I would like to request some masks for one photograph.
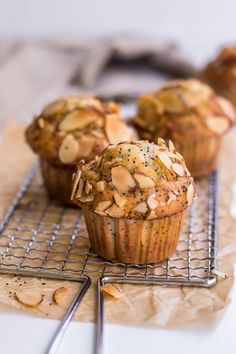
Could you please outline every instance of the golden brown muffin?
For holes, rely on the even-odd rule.
[[[137,135],[120,117],[119,106],[114,103],[104,103],[92,96],[72,96],[59,99],[46,106],[41,113],[26,130],[26,138],[33,151],[39,155],[41,163],[42,173],[49,196],[66,203],[71,203],[70,199],[72,184],[72,176],[76,163],[81,160],[89,161],[102,152],[107,145],[111,143],[117,143],[129,139],[136,139]]]
[[[215,90],[223,96],[227,98],[236,106],[236,46],[229,46],[221,49],[216,58],[207,64],[202,73],[203,79],[207,81]]]
[[[131,142],[124,142],[117,145],[111,145],[98,157],[89,163],[79,162],[73,184],[72,198],[83,210],[90,240],[92,247],[97,254],[108,260],[116,259],[126,263],[156,263],[170,256],[175,250],[180,232],[185,209],[191,204],[195,194],[195,189],[193,180],[189,173],[182,156],[176,151],[173,142],[169,142],[168,148],[163,139],[158,139],[159,145],[145,141]]]
[[[181,80],[171,81],[165,84],[159,91],[141,96],[138,103],[137,115],[133,120],[134,127],[136,127],[141,138],[156,142],[159,136],[165,139],[171,139],[174,143],[177,149],[183,156],[187,166],[193,176],[201,176],[207,174],[216,168],[218,153],[220,146],[222,135],[229,130],[235,119],[235,111],[231,103],[219,96],[208,86],[195,79],[190,79],[186,80]]]

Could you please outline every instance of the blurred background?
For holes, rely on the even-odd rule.
[[[163,77],[152,70],[140,70],[140,65],[135,72],[124,67],[119,72],[120,58],[127,60],[127,54],[133,58],[134,53],[145,54],[155,54],[155,70],[159,65],[161,70],[164,61],[171,59],[171,66],[180,56],[182,68],[193,65],[194,69],[199,68],[216,54],[218,48],[223,45],[234,43],[236,34],[236,25],[235,20],[236,4],[234,0],[121,0],[65,0],[0,0],[0,121],[17,116],[25,120],[48,101],[58,95],[73,92],[93,92],[106,96],[130,92],[135,94],[142,90],[154,89]],[[116,69],[104,70],[110,58],[114,56],[114,52],[122,54],[115,61]],[[164,47],[164,54],[159,62],[160,52],[156,61],[156,51],[162,51]]]

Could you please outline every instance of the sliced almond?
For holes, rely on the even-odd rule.
[[[175,153],[176,150],[174,145],[172,141],[170,140],[169,139],[169,144],[168,144],[170,152]]]
[[[187,193],[187,199],[188,205],[191,205],[194,197],[195,191],[193,184],[191,183],[188,188]]]
[[[104,293],[107,294],[115,298],[116,299],[118,299],[122,297],[123,295],[123,293],[116,287],[110,284],[107,284],[103,286],[99,289]]]
[[[88,179],[85,184],[85,193],[88,195],[92,190],[92,186],[88,181]]]
[[[185,176],[186,172],[185,174],[185,170],[182,165],[181,165],[177,163],[173,163],[172,165],[172,169],[177,175],[182,177]]]
[[[38,126],[42,129],[46,128],[45,127],[45,120],[43,118],[39,118],[38,121]]]
[[[156,195],[154,194],[153,194],[149,196],[147,200],[147,203],[150,209],[155,209],[158,205],[158,203],[156,199]]]
[[[139,185],[140,188],[142,189],[153,188],[154,186],[155,185],[153,180],[148,176],[142,173],[136,172],[134,175],[135,180],[136,180]]]
[[[93,122],[97,119],[97,115],[93,112],[87,112],[83,110],[76,110],[66,115],[66,116],[61,122],[59,125],[59,129],[65,131],[69,131],[78,129],[82,129],[84,128]]]
[[[134,209],[133,210],[133,211],[142,213],[146,213],[148,210],[146,202],[141,202],[139,203],[138,203]]]
[[[106,213],[110,216],[116,218],[120,218],[124,216],[124,211],[120,208],[114,203],[110,208],[106,210]]]
[[[230,122],[229,124],[229,120],[225,117],[213,116],[212,117],[208,117],[206,121],[209,128],[210,129],[217,134],[221,135],[225,133],[229,128]]]
[[[80,178],[78,190],[76,194],[76,198],[80,198],[81,197],[84,186],[84,181],[81,179]]]
[[[79,140],[79,147],[81,156],[86,157],[92,152],[94,144],[94,139],[90,136],[82,136]]]
[[[221,108],[226,115],[233,121],[235,120],[236,114],[235,110],[233,106],[228,100],[223,98],[224,97],[218,97],[217,100]]]
[[[59,158],[62,163],[72,163],[77,158],[79,151],[79,145],[77,141],[72,134],[68,134],[64,139],[59,149]]]
[[[15,295],[17,300],[21,303],[29,307],[37,307],[43,300],[43,296],[41,293],[30,290],[23,290],[21,291],[17,291]]]
[[[99,202],[96,208],[96,210],[101,211],[103,212],[107,209],[112,205],[112,201],[101,201],[103,202]]]
[[[169,151],[166,151],[165,153],[169,158],[176,159],[178,158],[177,154],[174,153]]]
[[[59,288],[54,291],[53,298],[54,302],[59,305],[63,305],[65,301],[65,299],[64,301],[66,295],[68,291],[68,289],[64,287],[61,287]]]
[[[111,144],[116,144],[123,141],[129,140],[130,136],[130,131],[126,129],[126,127],[125,123],[121,120],[117,114],[111,114],[106,117],[105,130],[108,139]]]
[[[118,207],[122,208],[126,202],[126,198],[125,197],[120,195],[117,191],[114,191],[114,196],[113,194],[115,202],[116,203]]]
[[[42,114],[44,117],[48,117],[54,115],[58,113],[64,109],[66,105],[66,100],[62,99],[59,99],[46,106],[43,111]]]
[[[162,103],[166,112],[176,114],[176,113],[180,113],[183,109],[184,107],[182,102],[180,98],[177,93],[178,92],[171,91],[173,92],[169,92],[169,90],[164,90],[160,92],[158,96]]]
[[[147,220],[151,220],[156,219],[157,216],[156,215],[154,211],[155,210],[150,210],[150,211],[147,216],[146,219]]]
[[[103,216],[107,216],[107,214],[106,213],[95,209],[96,210],[94,210],[96,214]]]
[[[100,165],[102,160],[101,156],[95,156],[95,160],[98,168]]]
[[[95,196],[94,194],[90,194],[90,195],[86,197],[85,202],[92,202],[94,200]]]
[[[123,166],[119,166],[112,168],[111,172],[112,178],[112,182],[113,184],[116,188],[119,193],[127,193],[130,189],[135,187],[136,185],[134,180],[132,176],[127,168]]]
[[[104,133],[102,131],[98,130],[93,130],[91,133],[92,135],[98,138],[100,138],[104,137]]]
[[[75,175],[74,179],[73,180],[73,187],[71,197],[72,201],[73,200],[78,184],[82,173],[83,172],[79,169]]]
[[[58,131],[57,134],[58,137],[62,138],[66,136],[66,132],[62,131]]]
[[[171,159],[168,156],[165,152],[162,152],[158,154],[158,158],[159,158],[166,168],[171,169],[172,163]]]
[[[104,181],[100,181],[96,183],[96,190],[99,192],[103,192],[105,188],[106,182]]]
[[[223,279],[224,279],[228,278],[228,274],[224,272],[216,270],[213,270],[213,274],[215,274],[218,278]]]
[[[110,208],[106,210],[106,212],[109,216],[117,218],[120,218],[124,216],[124,211],[123,209],[119,207],[114,203]]]
[[[176,200],[176,195],[174,193],[170,192],[169,191],[168,196],[169,198],[167,202],[168,206],[172,201]]]
[[[159,144],[157,145],[163,146],[164,145],[165,147],[166,144],[164,139],[159,137],[157,143]]]

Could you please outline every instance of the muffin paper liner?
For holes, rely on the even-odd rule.
[[[153,220],[140,220],[120,219],[99,215],[85,207],[83,211],[91,245],[94,251],[100,256],[108,260],[117,260],[121,262],[142,264],[159,262],[173,254],[176,248],[180,233],[184,215],[184,211],[171,216]]]
[[[54,165],[43,159],[40,159],[41,170],[44,181],[44,184],[50,198],[55,199],[59,201],[69,205],[74,206],[74,203],[70,200],[72,189],[72,176],[74,171],[74,167],[61,167]]]
[[[207,137],[203,137],[193,140],[186,139],[182,141],[177,141],[173,140],[173,141],[178,152],[182,154],[185,160],[187,166],[192,176],[197,177],[206,175],[217,167],[218,157],[220,147],[221,143],[221,137],[216,136]]]

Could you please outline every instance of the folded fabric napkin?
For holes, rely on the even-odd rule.
[[[148,71],[153,71],[154,75],[161,74],[165,74],[169,76],[179,77],[194,76],[197,74],[196,68],[194,68],[181,51],[175,42],[149,37],[131,35],[121,36],[101,38],[92,43],[87,48],[83,55],[83,59],[80,67],[75,74],[72,81],[87,88],[92,88],[96,86],[100,77],[108,71],[112,72],[115,77],[118,72],[123,74],[128,71],[134,72],[141,76]],[[127,72],[127,79],[130,77]]]
[[[175,42],[159,38],[128,34],[126,35],[113,35],[105,37],[97,37],[85,35],[56,36],[34,40],[20,40],[16,39],[0,41],[0,116],[4,119],[17,116],[29,122],[32,113],[41,109],[43,105],[61,95],[79,93],[91,93],[96,94],[102,98],[120,100],[134,98],[141,92],[157,89],[160,84],[164,79],[197,75],[197,71],[188,60]],[[14,96],[14,104],[11,103]]]

